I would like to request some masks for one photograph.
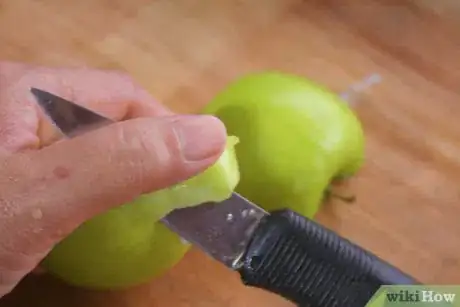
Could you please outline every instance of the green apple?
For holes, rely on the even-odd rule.
[[[307,217],[313,217],[319,208],[331,183],[334,179],[351,176],[360,169],[364,158],[364,135],[359,121],[352,110],[340,97],[323,86],[302,77],[278,72],[261,72],[247,75],[233,82],[220,92],[204,109],[203,113],[213,114],[220,118],[226,126],[228,133],[237,136],[240,142],[236,150],[240,170],[241,178],[236,190],[244,196],[268,210],[287,207]]]
[[[44,268],[52,274],[71,284],[88,288],[103,289],[123,288],[144,282],[164,272],[178,262],[184,255],[190,246],[182,241],[179,237],[164,226],[159,220],[174,209],[203,203],[209,201],[221,201],[229,197],[239,181],[239,172],[234,147],[239,140],[235,137],[228,137],[227,148],[215,164],[202,173],[185,181],[173,187],[144,195],[132,202],[111,210],[94,218],[82,225],[57,245],[53,249],[43,262]]]

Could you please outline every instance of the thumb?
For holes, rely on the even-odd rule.
[[[27,155],[25,160],[21,163],[22,175],[9,190],[13,195],[12,200],[18,199],[22,202],[13,204],[16,212],[12,228],[22,228],[17,231],[13,242],[15,248],[19,248],[19,242],[24,242],[21,252],[30,251],[29,255],[44,252],[86,220],[110,208],[132,200],[141,194],[164,188],[184,180],[202,171],[216,161],[224,149],[226,140],[226,132],[224,126],[217,118],[210,116],[173,116],[158,118],[143,118],[120,122],[73,139],[63,141]]]

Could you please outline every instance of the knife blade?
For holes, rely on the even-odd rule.
[[[173,211],[160,221],[184,239],[227,267],[239,273],[243,283],[248,286],[262,289],[279,295],[301,306],[316,307],[364,307],[382,285],[419,284],[415,279],[368,251],[315,222],[287,209],[268,212],[234,192],[228,199],[218,203],[207,203]],[[40,107],[54,125],[67,137],[73,137],[115,123],[102,115],[63,98],[33,87],[31,92]]]

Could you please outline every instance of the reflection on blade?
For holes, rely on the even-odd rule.
[[[227,266],[233,268],[235,263],[244,251],[245,247],[260,219],[268,214],[263,210],[244,198],[237,193],[233,193],[229,199],[219,203],[206,203],[198,206],[175,210],[161,220],[165,225],[183,238],[215,259],[223,263]]]
[[[41,108],[51,120],[58,129],[66,136],[70,138],[78,135],[107,125],[113,123],[113,121],[90,110],[48,92],[33,88],[32,87],[31,92],[35,97],[38,103]]]

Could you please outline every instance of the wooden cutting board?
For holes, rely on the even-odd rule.
[[[130,73],[159,99],[177,111],[189,112],[198,110],[230,80],[246,72],[264,69],[277,69],[303,75],[323,83],[339,92],[374,72],[382,77],[382,83],[362,94],[356,110],[363,122],[367,136],[367,164],[358,176],[350,182],[350,188],[359,196],[356,204],[332,203],[325,207],[318,220],[428,283],[451,283],[460,282],[460,99],[460,9],[455,0],[378,1],[332,0],[312,1],[290,0],[177,1],[159,0],[89,0],[71,1],[49,0],[0,0],[0,58],[50,65],[87,66],[122,69]],[[238,277],[194,249],[170,272],[148,284],[120,292],[94,292],[75,289],[46,276],[28,278],[10,295],[0,301],[0,306],[153,307],[261,306],[272,307],[288,307],[292,304],[272,295],[240,286]]]

